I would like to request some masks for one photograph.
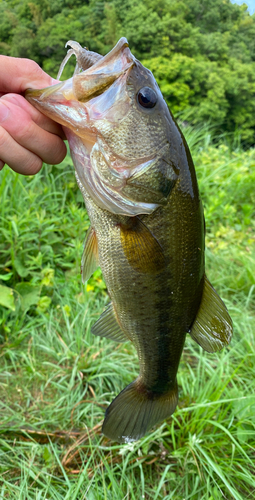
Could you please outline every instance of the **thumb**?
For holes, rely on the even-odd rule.
[[[44,72],[37,63],[29,59],[16,58],[0,55],[0,93],[22,93],[29,88],[41,88],[52,85],[57,82],[57,81]]]

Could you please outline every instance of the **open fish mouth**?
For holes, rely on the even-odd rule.
[[[50,87],[38,90],[28,89],[25,95],[27,100],[43,113],[62,125],[69,143],[72,157],[75,167],[78,184],[83,194],[88,193],[100,207],[113,213],[131,216],[150,213],[157,208],[158,204],[149,202],[145,199],[140,201],[134,196],[124,192],[130,178],[139,175],[140,171],[146,172],[153,162],[157,160],[162,151],[149,153],[138,158],[126,156],[120,148],[108,143],[104,133],[116,127],[127,117],[133,104],[133,95],[129,94],[127,81],[132,69],[137,63],[129,48],[126,38],[121,38],[114,48],[104,57],[94,53],[97,57],[95,62],[80,73],[76,71],[73,77]],[[86,50],[82,49],[77,42],[68,42],[73,48],[71,52],[79,59],[79,50],[86,54]],[[66,57],[61,67],[69,59]]]
[[[46,114],[63,125],[72,129],[79,136],[82,128],[86,128],[91,120],[100,119],[103,115],[112,106],[121,85],[116,81],[121,79],[135,63],[135,59],[130,50],[126,38],[123,37],[110,52],[84,71],[63,82],[57,84],[43,89],[28,89],[25,94],[26,99]],[[101,95],[114,84],[116,83],[114,91],[106,96],[107,104],[100,98],[100,103],[95,107],[95,103],[92,101],[91,111],[86,103]],[[123,117],[127,111],[123,109]],[[85,106],[80,106],[82,102]]]

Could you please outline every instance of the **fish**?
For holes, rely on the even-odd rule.
[[[85,283],[97,267],[101,267],[111,302],[92,328],[92,334],[118,342],[132,341],[137,352],[140,370],[137,378],[121,391],[106,410],[102,431],[107,437],[122,444],[140,439],[153,427],[172,415],[178,403],[177,373],[187,333],[206,351],[212,353],[228,345],[232,335],[232,321],[226,307],[205,274],[205,221],[193,161],[186,141],[163,97],[153,74],[140,63],[131,52],[126,38],[122,37],[111,51],[105,56],[89,51],[73,40],[66,43],[71,47],[60,68],[60,73],[72,53],[76,56],[76,66],[73,77],[44,89],[28,89],[25,94],[27,100],[44,114],[62,125],[68,140],[78,185],[82,193],[91,224],[86,238],[82,260],[82,278]]]

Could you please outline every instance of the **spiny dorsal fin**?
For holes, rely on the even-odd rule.
[[[138,217],[131,217],[126,225],[121,225],[121,240],[124,251],[130,265],[139,272],[149,274],[156,274],[161,271],[162,271],[165,265],[165,257],[161,245],[148,228]]]
[[[83,253],[81,261],[82,282],[85,283],[90,277],[97,268],[99,266],[98,261],[98,244],[96,234],[94,228],[90,227],[87,234],[85,241]]]
[[[201,304],[191,330],[190,334],[195,341],[204,349],[209,352],[212,352],[220,350],[230,342],[232,335],[232,321],[225,305],[205,275],[204,287]]]
[[[110,303],[106,310],[102,313],[100,317],[92,327],[91,331],[94,335],[108,338],[117,342],[125,342],[130,340],[123,331],[118,324],[113,305],[114,304]]]

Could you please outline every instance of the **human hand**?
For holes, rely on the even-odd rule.
[[[43,161],[52,164],[58,164],[63,160],[66,154],[66,147],[63,141],[65,137],[62,127],[42,114],[26,101],[22,94],[29,88],[44,88],[57,82],[48,75],[32,60],[15,58],[0,55],[0,171],[6,162],[14,171],[22,174],[31,175],[37,173],[41,168]]]

